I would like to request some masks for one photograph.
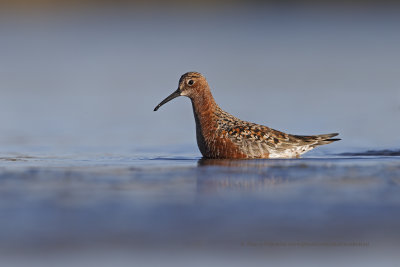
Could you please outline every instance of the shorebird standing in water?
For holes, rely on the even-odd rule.
[[[196,125],[197,144],[204,158],[225,159],[277,158],[298,158],[302,154],[318,146],[331,143],[341,139],[332,139],[337,133],[308,136],[294,135],[284,133],[265,126],[243,121],[224,111],[217,105],[212,95],[208,84],[204,76],[197,72],[188,72],[180,77],[178,89],[170,95],[154,108],[156,112],[162,105],[179,96],[186,96],[191,99]]]

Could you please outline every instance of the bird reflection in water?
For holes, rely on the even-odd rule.
[[[198,162],[198,167],[205,166],[218,166],[233,167],[248,168],[246,167],[257,168],[264,168],[269,167],[275,165],[271,163],[271,160],[259,159],[240,160],[230,159],[213,159],[201,158]]]
[[[198,165],[197,192],[202,193],[235,192],[246,192],[265,191],[276,186],[288,183],[288,180],[278,175],[276,171],[270,173],[269,169],[278,165],[270,160],[257,159],[255,160],[240,160],[218,159],[209,159],[203,158],[198,161]]]

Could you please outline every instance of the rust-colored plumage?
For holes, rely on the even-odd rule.
[[[287,134],[270,128],[265,126],[243,121],[224,111],[217,105],[212,95],[208,84],[204,76],[197,72],[188,72],[181,76],[178,89],[159,104],[154,111],[167,102],[179,96],[186,96],[191,99],[196,125],[196,133],[198,146],[204,158],[227,159],[272,158],[291,158],[298,157],[302,154],[318,146],[330,143],[341,139],[332,139],[337,133],[311,136],[303,136]]]

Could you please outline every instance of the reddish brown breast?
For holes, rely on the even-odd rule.
[[[238,146],[233,143],[229,138],[220,135],[218,128],[215,112],[217,106],[209,90],[204,90],[200,96],[191,97],[194,115],[196,123],[196,134],[198,146],[203,156],[207,158],[224,159],[242,159],[247,158],[247,155],[241,152]]]

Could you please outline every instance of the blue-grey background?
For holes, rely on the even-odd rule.
[[[1,91],[0,106],[0,145],[91,146],[105,145],[158,147],[162,145],[187,146],[196,153],[194,121],[189,100],[182,98],[168,104],[156,113],[152,111],[155,105],[176,88],[180,75],[188,71],[200,71],[207,77],[217,102],[224,109],[240,118],[296,134],[313,134],[339,132],[343,141],[330,146],[329,150],[377,149],[398,147],[400,142],[399,128],[400,102],[400,36],[397,31],[400,20],[397,9],[367,8],[350,10],[336,7],[298,8],[244,6],[209,9],[192,7],[171,9],[100,9],[80,11],[56,11],[44,13],[2,14],[0,30],[0,87]]]

